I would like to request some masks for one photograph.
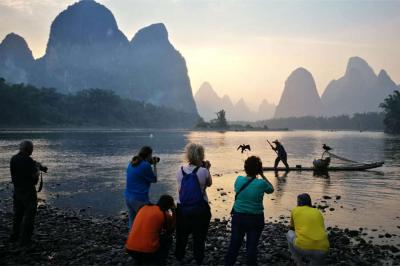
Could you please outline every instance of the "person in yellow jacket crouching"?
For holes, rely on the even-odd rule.
[[[303,265],[303,259],[310,261],[310,265],[323,265],[325,256],[326,256],[329,250],[329,241],[325,230],[324,219],[320,211],[312,206],[310,195],[306,193],[297,196],[298,206],[293,209],[291,213],[291,230],[288,231],[287,236],[288,243],[292,258],[297,265]]]

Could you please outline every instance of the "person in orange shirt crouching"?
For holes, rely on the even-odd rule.
[[[172,242],[172,236],[175,226],[175,212],[176,206],[173,198],[168,195],[162,195],[158,201],[157,205],[148,204],[140,208],[136,216],[125,245],[126,251],[136,260],[138,264],[144,264],[165,265]]]

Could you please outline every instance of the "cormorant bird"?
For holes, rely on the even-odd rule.
[[[243,145],[238,146],[237,150],[241,149],[241,153],[245,153],[243,152],[247,150],[251,151],[250,145],[246,144],[248,145],[244,144],[241,144]]]
[[[325,151],[329,151],[333,149],[325,144],[323,144],[323,148]]]

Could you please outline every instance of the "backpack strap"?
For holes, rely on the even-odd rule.
[[[197,175],[197,171],[198,171],[200,167],[198,166],[191,172],[194,173],[196,175],[196,179],[195,177],[197,183],[201,190],[202,190],[201,188],[201,186]],[[204,192],[202,191],[203,193],[204,195]]]
[[[181,171],[183,176],[186,176],[187,175],[183,169],[183,166],[181,166]]]
[[[197,174],[198,169],[199,171],[200,166],[197,166],[192,172],[192,173]]]
[[[256,179],[257,178],[252,178],[246,182],[239,190],[235,195],[235,200],[236,200],[239,194],[246,188],[247,188],[247,187],[252,181]]]
[[[200,167],[201,166],[197,166],[192,172],[192,173],[196,174]],[[181,166],[181,171],[183,175],[184,176],[189,175],[183,170],[183,166]]]
[[[201,189],[201,185],[199,180],[197,176],[197,171],[199,170],[200,166],[198,166],[191,172],[195,174],[196,174],[196,183],[197,183],[201,190],[203,195],[204,195],[204,191]],[[183,166],[181,166],[181,169],[183,176],[189,175],[183,170]]]

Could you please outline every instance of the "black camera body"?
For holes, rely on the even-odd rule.
[[[48,169],[49,168],[45,166],[38,162],[35,162],[36,166],[39,171],[41,171],[45,173],[47,173]]]
[[[157,157],[155,156],[151,158],[150,163],[151,164],[153,165],[159,163],[160,161],[160,157]]]
[[[208,161],[202,161],[201,167],[203,167],[209,169],[210,167],[210,162]]]

